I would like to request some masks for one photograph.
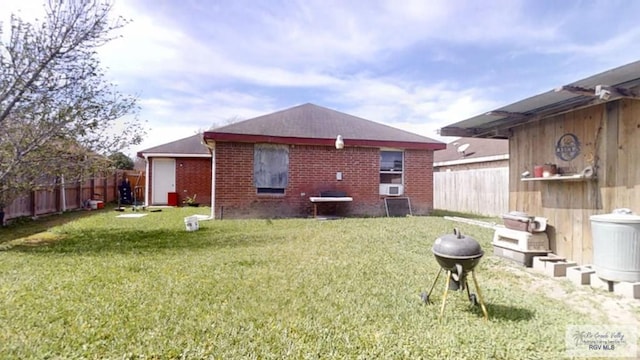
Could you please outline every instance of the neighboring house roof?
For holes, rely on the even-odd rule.
[[[181,139],[147,149],[138,152],[137,156],[142,158],[147,157],[211,157],[211,154],[207,146],[204,145],[202,141],[202,134],[196,134],[189,137]]]
[[[258,142],[333,146],[337,136],[341,135],[346,146],[353,146],[394,147],[437,150],[445,148],[445,144],[436,140],[392,127],[316,105],[308,103],[218,128],[204,133],[204,140],[209,141]]]
[[[508,128],[519,126],[557,114],[592,105],[625,97],[640,98],[640,60],[632,63],[595,75],[538,95],[531,97],[483,114],[447,126],[440,129],[440,136],[457,136],[495,138],[508,138]]]
[[[434,152],[434,166],[440,166],[467,163],[473,163],[493,161],[504,160],[509,158],[509,145],[508,140],[498,139],[468,138],[460,138],[453,141],[447,145],[446,149]]]

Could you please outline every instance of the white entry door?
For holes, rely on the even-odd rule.
[[[153,164],[152,175],[152,203],[158,205],[164,205],[168,204],[168,192],[175,192],[175,159],[165,158],[154,158],[152,164]]]

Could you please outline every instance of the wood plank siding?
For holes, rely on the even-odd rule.
[[[552,252],[583,264],[592,262],[592,240],[590,222],[590,215],[610,212],[617,208],[629,208],[636,212],[640,212],[640,138],[640,100],[622,99],[570,112],[512,129],[510,140],[510,166],[509,179],[510,193],[509,204],[510,210],[524,211],[532,215],[548,217],[550,243]],[[596,179],[582,181],[521,181],[521,174],[525,171],[533,172],[534,166],[552,162],[566,172],[580,173],[586,166],[594,166]],[[557,141],[566,133],[575,135],[580,143],[580,152],[573,160],[565,161],[556,156],[555,150]]]

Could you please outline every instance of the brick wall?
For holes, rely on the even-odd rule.
[[[413,213],[418,214],[428,214],[433,208],[433,151],[406,150],[404,156],[404,168],[405,190],[405,195],[409,197],[411,201],[412,209]]]
[[[178,197],[179,204],[182,204],[186,197],[191,197],[196,193],[196,202],[208,206],[211,202],[211,158],[176,158],[176,190]]]
[[[178,202],[180,205],[187,196],[192,196],[197,193],[196,200],[197,202],[204,205],[209,205],[211,201],[211,158],[175,158],[175,172],[176,176],[175,189],[178,195]],[[148,201],[152,205],[153,197],[151,196],[153,189],[153,161],[155,160],[153,157],[149,159],[149,186],[148,193],[150,197]]]
[[[291,146],[289,153],[289,181],[284,195],[258,195],[253,184],[253,144],[217,142],[216,150],[216,217],[281,217],[308,216],[312,214],[312,205],[309,200],[309,196],[318,196],[322,191],[331,190],[344,191],[355,200],[350,203],[342,203],[337,205],[327,204],[319,204],[319,211],[323,213],[334,212],[338,215],[363,216],[380,216],[385,214],[383,197],[379,196],[379,148],[353,148],[349,147],[339,150],[332,147],[320,146]],[[414,214],[427,214],[433,207],[433,151],[406,150],[405,155],[405,195],[410,197]],[[342,180],[336,180],[336,172],[342,172]]]

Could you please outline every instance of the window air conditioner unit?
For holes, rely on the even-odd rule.
[[[393,184],[380,184],[380,195],[391,196],[399,196],[403,194],[403,185]]]

